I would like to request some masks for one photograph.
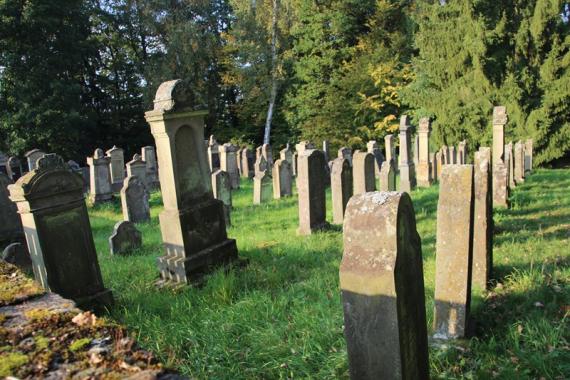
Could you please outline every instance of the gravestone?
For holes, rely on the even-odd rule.
[[[315,149],[315,145],[309,141],[305,141],[302,141],[297,144],[296,145],[296,152],[299,156],[307,150],[310,150]]]
[[[28,170],[30,171],[34,170],[36,168],[37,160],[45,155],[45,153],[38,149],[34,149],[25,153],[26,160],[27,158]]]
[[[106,156],[110,158],[110,175],[111,179],[112,187],[114,191],[119,191],[122,186],[125,176],[125,170],[124,153],[123,149],[113,146],[112,148],[106,151]]]
[[[395,165],[392,159],[391,161],[385,161],[382,165],[379,182],[379,187],[381,191],[396,191],[396,175],[394,169]]]
[[[331,178],[331,193],[332,197],[333,219],[333,224],[342,224],[344,219],[344,214],[349,200],[353,194],[353,175],[351,166],[347,159],[341,158],[337,158],[332,161]]]
[[[164,209],[159,216],[165,256],[158,258],[158,266],[162,279],[168,282],[186,283],[198,280],[213,267],[228,263],[237,258],[237,249],[235,240],[227,238],[224,216],[224,207],[221,201],[214,199],[211,184],[211,173],[203,141],[204,131],[204,117],[208,112],[200,110],[201,106],[195,103],[196,96],[183,80],[173,80],[160,84],[154,100],[154,109],[145,113],[145,117],[150,126],[155,142],[160,170],[160,180]]]
[[[474,214],[473,239],[472,283],[482,289],[486,289],[489,281],[492,269],[492,239],[493,233],[492,210],[492,191],[491,160],[491,148],[485,147],[481,147],[479,151],[475,153],[474,176]]]
[[[286,160],[280,159],[274,162],[273,170],[273,198],[278,199],[292,195],[292,171],[290,163]]]
[[[467,164],[467,153],[468,155],[467,148],[467,142],[466,140],[462,140],[459,144],[457,153],[458,159],[458,164]]]
[[[377,141],[372,140],[367,143],[367,149],[368,153],[371,153],[374,157],[375,176],[379,178],[382,163],[384,162],[384,157],[381,150],[376,142]]]
[[[219,200],[223,202],[224,208],[224,216],[226,224],[226,228],[231,226],[231,211],[232,205],[231,184],[231,180],[229,174],[223,170],[219,169],[214,172],[211,176],[212,184],[212,189],[214,198]]]
[[[148,222],[150,219],[149,194],[146,187],[139,177],[135,176],[129,176],[123,181],[123,186],[120,192],[123,218],[125,221],[129,221],[133,223],[141,223]]]
[[[465,336],[469,315],[471,295],[471,267],[473,251],[472,249],[474,196],[473,191],[473,165],[446,165],[443,169],[440,181],[440,191],[437,210],[436,263],[434,329],[435,333],[434,337],[440,339],[460,338]]]
[[[265,144],[262,145],[262,154],[268,164],[268,167],[270,168],[272,167],[274,162],[273,157],[272,149],[270,144],[265,143]]]
[[[17,239],[23,233],[21,220],[18,214],[16,206],[10,199],[9,196],[8,186],[14,182],[4,173],[0,173],[0,246],[2,246]]]
[[[142,160],[142,157],[138,154],[134,154],[133,159],[126,164],[127,172],[127,176],[133,176],[138,177],[148,190],[150,187],[148,182],[147,173],[147,166],[146,162]]]
[[[280,159],[288,161],[292,168],[293,164],[293,153],[290,148],[289,144],[287,144],[285,148],[280,151]]]
[[[339,273],[344,315],[344,333],[346,340],[350,375],[352,379],[429,379],[428,345],[426,319],[421,241],[417,230],[414,210],[409,194],[398,192],[374,192],[353,196],[347,207],[343,233],[344,251]]]
[[[325,181],[323,172],[323,168],[325,164],[324,155],[320,150],[310,149],[312,150],[305,150],[298,158],[298,172],[297,183],[298,191],[299,223],[298,234],[303,235],[309,235],[316,231],[326,227],[326,208]]]
[[[525,142],[524,155],[525,153],[525,174],[531,172],[533,168],[533,140],[528,138]]]
[[[492,159],[493,168],[500,161],[505,163],[505,150],[504,129],[508,119],[506,107],[502,106],[497,106],[493,108],[492,129],[493,142]]]
[[[237,161],[237,147],[229,143],[226,143],[219,147],[220,165],[220,169],[229,174],[230,182],[231,189],[238,189],[240,184],[240,178],[238,170]]]
[[[505,164],[507,165],[509,176],[509,180],[508,184],[509,188],[513,189],[516,187],[515,176],[514,163],[515,159],[513,149],[513,145],[511,141],[510,143],[505,146]]]
[[[263,148],[262,146],[258,146],[256,149],[255,161],[259,160],[259,158],[263,156],[262,150]]]
[[[78,174],[82,175],[82,170],[79,164],[76,162],[72,160],[69,160],[67,163],[68,167],[74,172]]]
[[[416,178],[415,167],[410,155],[410,131],[411,127],[409,118],[407,115],[403,115],[400,120],[400,163],[399,167],[400,175],[400,191],[411,192],[416,186]]]
[[[419,136],[417,133],[414,137],[413,142],[413,161],[416,169],[419,163],[419,154],[420,150],[419,145]]]
[[[351,166],[353,165],[352,155],[352,151],[350,148],[346,147],[340,147],[337,153],[337,157],[339,158],[343,158],[348,160]]]
[[[32,261],[26,243],[16,242],[12,243],[5,247],[2,253],[1,259],[6,262],[14,265],[26,272],[30,272],[32,269]]]
[[[438,163],[436,155],[436,153],[430,153],[429,157],[430,163],[430,175],[433,182],[437,182],[438,178],[438,170],[437,172]]]
[[[131,253],[142,246],[142,236],[140,231],[136,227],[134,223],[127,221],[120,221],[115,224],[113,232],[108,240],[111,255],[123,255]]]
[[[451,160],[449,154],[449,147],[445,145],[441,147],[443,159],[442,164],[444,165],[451,164]]]
[[[521,184],[524,182],[525,172],[525,165],[524,146],[522,141],[518,141],[514,147],[514,179],[516,184]]]
[[[267,169],[266,170],[258,171],[254,177],[253,202],[254,205],[261,204],[267,202],[271,200],[273,195],[272,182],[272,178],[269,174]],[[265,161],[262,155],[259,159]]]
[[[259,155],[256,160],[255,164],[254,165],[254,170],[255,174],[262,172],[268,171],[270,168],[264,156],[263,155]]]
[[[389,134],[384,137],[385,143],[385,160],[389,162],[391,161],[395,164],[396,160],[395,147],[394,140],[394,136],[393,134]]]
[[[297,177],[298,167],[298,154],[297,152],[293,152],[292,157],[292,169],[293,177]]]
[[[141,158],[146,164],[146,182],[147,188],[152,189],[158,188],[160,184],[158,176],[158,166],[156,156],[155,148],[152,146],[146,146],[141,149]]]
[[[326,140],[324,140],[323,143],[323,152],[325,156],[325,162],[327,162],[328,163],[330,159],[330,145],[328,141]]]
[[[15,181],[20,178],[23,174],[23,168],[20,160],[16,157],[13,156],[8,158],[6,167],[8,176],[14,181]]]
[[[431,169],[429,150],[429,139],[431,131],[431,124],[429,118],[421,118],[419,124],[417,139],[418,154],[417,173],[417,185],[421,187],[427,187],[431,186],[433,179]]]
[[[498,161],[493,168],[492,186],[493,200],[493,206],[496,207],[509,208],[510,204],[509,203],[509,175],[508,166],[503,163],[502,161]]]
[[[0,173],[2,173],[8,175],[9,175],[8,168],[8,159],[7,155],[0,151]]]
[[[60,157],[54,154],[48,154],[38,160],[36,170],[26,174],[10,187],[10,197],[17,205],[23,224],[27,245],[30,250],[35,278],[43,287],[64,297],[73,299],[79,306],[110,305],[113,301],[111,291],[104,288],[99,266],[83,192],[83,182],[81,176],[72,172]],[[101,149],[95,156],[105,157]],[[104,165],[108,174],[108,162]]]
[[[94,205],[109,201],[113,198],[113,193],[111,185],[111,180],[109,168],[110,158],[106,157],[102,149],[96,149],[93,156],[86,159],[89,166],[90,176],[90,200]]]
[[[435,181],[439,181],[439,177],[441,174],[443,162],[443,151],[441,148],[435,155],[435,172],[436,174],[434,178]]]
[[[449,148],[448,146],[449,155],[449,157],[448,155],[450,161],[449,164],[454,165],[458,164],[457,158],[457,154],[455,146],[450,146]]]
[[[210,171],[212,173],[216,170],[220,168],[219,149],[219,147],[214,135],[211,135],[209,139],[208,149],[207,150],[207,154]]]
[[[242,164],[242,158],[243,148],[235,147],[237,148],[236,157],[238,172],[239,177],[241,178],[242,176],[243,171]]]
[[[371,153],[356,151],[353,156],[353,194],[355,195],[367,192],[375,191],[374,157]]]
[[[247,178],[253,178],[255,172],[253,168],[252,162],[253,152],[247,147],[242,150],[242,154],[241,158],[242,162],[242,177]]]

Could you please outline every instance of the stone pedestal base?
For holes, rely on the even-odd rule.
[[[429,187],[432,185],[433,181],[431,174],[431,164],[429,163],[424,163],[420,162],[417,167],[417,186],[422,187]]]

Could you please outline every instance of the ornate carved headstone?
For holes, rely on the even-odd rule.
[[[129,221],[120,221],[115,224],[113,232],[109,239],[110,254],[115,255],[122,255],[130,253],[142,246],[142,236],[140,231],[136,228],[135,224]]]
[[[375,190],[374,156],[371,153],[356,151],[353,156],[353,194],[355,195],[373,191]]]
[[[411,192],[416,186],[416,178],[415,167],[410,155],[410,131],[411,127],[408,115],[403,115],[400,120],[400,163],[399,167],[400,175],[400,191]]]
[[[109,170],[110,158],[105,156],[102,149],[96,149],[93,157],[88,157],[87,162],[90,168],[90,199],[94,205],[111,200],[113,196],[112,194],[111,179]]]
[[[37,164],[37,160],[45,155],[45,153],[38,149],[34,149],[25,153],[25,158],[26,156],[29,171],[31,171],[35,169]]]
[[[325,164],[324,155],[321,151],[313,149],[311,150],[305,150],[298,158],[298,172],[297,183],[299,203],[299,224],[298,233],[301,235],[308,235],[317,230],[323,229],[326,225],[326,209],[325,182],[323,168]]]
[[[142,160],[142,157],[138,154],[134,154],[133,159],[126,164],[127,172],[127,176],[134,176],[140,179],[141,182],[149,189],[149,185],[147,175],[147,166],[146,162]]]
[[[485,147],[481,147],[479,151],[475,153],[474,176],[474,210],[473,243],[472,280],[474,285],[482,289],[487,287],[490,277],[492,269],[492,243],[493,231],[492,208],[492,187],[491,164],[491,148]]]
[[[135,223],[143,223],[150,220],[149,195],[146,187],[139,177],[135,176],[130,176],[125,179],[120,193],[123,217],[124,221],[129,221]]]
[[[228,173],[230,179],[230,183],[231,189],[238,189],[240,184],[240,178],[238,170],[237,159],[237,147],[229,143],[227,143],[222,145],[219,149],[220,161],[220,169]]]
[[[57,293],[66,298],[71,298],[80,305],[108,305],[112,303],[112,296],[110,291],[104,288],[92,235],[89,219],[83,193],[83,182],[81,176],[71,171],[61,158],[54,154],[48,154],[37,161],[37,169],[23,176],[9,188],[11,198],[17,205],[23,224],[27,243],[32,259],[35,278],[44,288]],[[102,150],[99,155],[103,157]]]
[[[160,84],[154,102],[154,109],[145,113],[145,117],[151,128],[157,150],[158,161],[160,165],[160,180],[164,209],[159,216],[165,255],[158,259],[158,266],[163,280],[181,283],[187,283],[198,279],[213,266],[227,263],[237,258],[237,249],[235,240],[227,238],[223,203],[213,197],[211,182],[211,174],[203,141],[204,117],[208,112],[195,109],[202,106],[195,104],[194,95],[182,80],[174,80]]]
[[[231,186],[231,182],[230,175],[226,172],[220,169],[212,173],[211,177],[213,194],[214,198],[219,200],[223,202],[224,206],[224,216],[226,224],[226,228],[231,226],[231,213],[232,203]]]
[[[18,216],[16,205],[9,198],[8,186],[14,182],[6,175],[0,172],[0,246],[13,241],[23,233],[21,220],[19,214]]]
[[[274,162],[273,170],[273,198],[278,199],[292,195],[292,171],[290,163],[286,160],[280,159]]]
[[[418,150],[417,179],[417,185],[421,187],[427,187],[431,186],[433,179],[431,170],[432,170],[430,161],[429,148],[429,139],[431,130],[431,126],[429,118],[421,118],[419,124],[417,139],[418,141],[417,146]]]
[[[146,146],[141,149],[141,158],[146,164],[146,179],[145,183],[149,189],[153,189],[159,186],[158,167],[155,149],[153,146]]]
[[[429,379],[428,345],[426,321],[421,241],[416,229],[415,213],[409,194],[397,192],[373,192],[355,196],[350,200],[346,212],[343,237],[344,243],[344,252],[340,268],[340,283],[344,313],[344,319],[350,375],[352,379]]]
[[[115,191],[121,187],[125,177],[125,170],[124,153],[123,149],[113,146],[112,148],[106,151],[106,156],[110,158],[110,173],[112,185]]]
[[[353,175],[351,166],[347,159],[341,158],[337,158],[332,161],[331,180],[331,193],[332,197],[333,219],[333,224],[342,224],[344,219],[344,214],[349,200],[353,194]]]

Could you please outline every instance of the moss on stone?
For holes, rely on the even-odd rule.
[[[72,352],[76,352],[82,349],[86,346],[91,342],[91,339],[89,338],[83,338],[81,339],[76,340],[69,346],[69,350]]]
[[[15,372],[13,371],[17,369],[28,362],[28,357],[22,353],[17,352],[13,352],[9,353],[0,355],[0,377],[5,377],[10,376]]]

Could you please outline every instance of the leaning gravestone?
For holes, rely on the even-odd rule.
[[[37,160],[45,155],[45,153],[38,149],[34,149],[25,153],[25,158],[26,156],[28,166],[28,170],[31,171],[35,169],[37,164]]]
[[[280,159],[275,162],[273,168],[273,198],[278,199],[292,195],[292,171],[290,163],[286,160]]]
[[[443,169],[440,182],[440,191],[437,209],[436,266],[435,288],[434,337],[440,339],[460,338],[465,336],[469,315],[471,292],[472,237],[473,225],[473,165],[446,165]]]
[[[356,151],[353,156],[353,194],[355,195],[373,191],[375,190],[375,173],[374,166],[375,164],[374,157],[371,153]]]
[[[305,151],[298,157],[298,175],[297,182],[298,192],[299,224],[298,233],[301,235],[309,235],[316,231],[326,227],[326,197],[325,191],[326,187],[323,169],[325,165],[324,156],[323,152],[314,149]]]
[[[114,191],[118,191],[121,187],[125,177],[125,170],[124,153],[123,149],[113,146],[112,148],[106,151],[106,156],[110,158],[110,173],[112,186]]]
[[[123,217],[124,221],[129,221],[133,223],[142,223],[150,220],[149,194],[143,182],[136,176],[130,176],[125,179],[120,193]]]
[[[410,155],[410,131],[411,127],[408,115],[403,115],[400,120],[400,163],[399,167],[400,175],[400,191],[411,192],[416,186],[416,178],[415,167]]]
[[[352,169],[347,159],[341,158],[337,158],[332,161],[331,178],[331,193],[332,197],[333,219],[333,224],[343,224],[345,210],[349,200],[353,194],[353,178]]]
[[[381,191],[396,191],[396,186],[395,169],[394,171],[395,164],[393,160],[385,161],[382,165],[379,181],[379,187]]]
[[[23,233],[22,225],[20,217],[18,214],[16,205],[9,198],[8,186],[13,183],[7,175],[0,173],[0,247],[14,240]]]
[[[16,204],[21,215],[27,243],[32,259],[35,278],[43,287],[60,295],[65,298],[71,298],[81,306],[88,305],[109,305],[113,301],[111,291],[104,288],[98,262],[83,192],[83,182],[81,176],[72,172],[60,157],[54,154],[48,154],[37,161],[37,169],[24,175],[15,184],[10,186],[10,197]]]
[[[145,113],[145,117],[150,126],[155,140],[160,168],[160,180],[164,209],[159,216],[165,255],[158,259],[158,266],[163,280],[178,283],[187,283],[198,279],[212,267],[227,263],[237,258],[237,249],[235,240],[227,238],[223,203],[213,198],[209,164],[203,141],[205,111],[197,110],[195,95],[181,79],[161,83],[158,89],[154,101],[154,109]]]
[[[231,181],[230,177],[228,173],[220,169],[211,174],[212,185],[212,189],[214,198],[219,200],[223,202],[224,206],[224,218],[226,223],[226,227],[231,227],[231,210],[232,206],[231,185]]]
[[[90,199],[94,205],[111,200],[113,196],[112,191],[110,173],[109,168],[110,158],[105,156],[102,149],[96,149],[93,157],[88,157],[87,161],[90,168]]]
[[[142,236],[139,230],[136,228],[134,223],[127,221],[120,221],[115,224],[113,232],[109,239],[110,254],[115,255],[122,255],[130,253],[142,246]]]
[[[493,230],[492,221],[491,156],[491,148],[485,147],[481,147],[479,151],[475,153],[474,176],[474,210],[473,243],[472,278],[473,284],[482,289],[486,289],[490,278],[492,267],[492,242]]]
[[[32,267],[32,263],[31,259],[30,254],[25,243],[16,242],[9,245],[3,250],[1,259],[6,262],[14,265],[26,272],[31,271]]]
[[[397,192],[372,192],[352,197],[347,207],[343,232],[344,252],[340,268],[340,283],[344,313],[344,333],[346,339],[350,374],[352,379],[429,379],[428,345],[426,319],[421,241],[416,229],[415,213],[409,194]]]
[[[263,171],[258,171],[254,177],[253,198],[253,204],[261,204],[267,202],[271,200],[273,194],[272,185],[272,178],[269,174],[268,170],[261,170]],[[259,159],[265,161],[262,155]]]

